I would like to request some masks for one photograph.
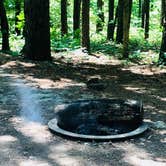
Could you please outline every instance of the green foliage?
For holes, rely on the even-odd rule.
[[[61,49],[65,49],[63,48],[68,49],[72,50],[75,49],[76,49],[80,47],[80,40],[78,39],[72,39],[74,38],[68,35],[66,36],[59,38],[61,39],[57,39],[53,40],[52,38],[51,42],[52,50]]]
[[[18,21],[16,26],[19,30],[23,29],[24,25],[25,25],[25,21],[23,20],[25,20],[24,16],[24,12],[22,10],[19,15],[16,17],[18,17]]]
[[[160,26],[160,0],[150,0],[151,5],[150,12],[150,35],[149,33],[150,38],[147,40],[144,39],[144,31],[141,27],[141,18],[138,17],[138,0],[134,0],[133,2],[131,23],[130,34],[130,45],[129,49],[130,53],[128,61],[142,61],[145,59],[149,62],[157,62],[157,60],[160,48],[161,41],[162,29]],[[68,24],[69,32],[67,36],[61,37],[60,8],[60,0],[50,0],[50,22],[51,42],[51,46],[52,50],[61,49],[68,49],[72,50],[80,47],[80,37],[79,39],[80,29],[76,32],[75,36],[78,36],[78,39],[73,39],[73,30],[72,32],[73,26],[73,1],[68,1]],[[115,42],[106,40],[107,33],[108,13],[108,0],[104,2],[104,12],[105,18],[104,27],[103,31],[96,35],[96,22],[100,21],[97,16],[100,11],[97,10],[97,0],[90,0],[90,28],[91,46],[92,52],[100,52],[105,54],[109,56],[115,56],[122,59],[122,45],[116,44]],[[24,40],[22,36],[19,37],[13,34],[15,33],[15,0],[5,0],[5,5],[6,7],[10,30],[10,46],[13,51],[18,53],[22,48],[24,44]],[[24,26],[23,1],[21,1],[22,5],[22,12],[18,16],[18,21],[16,27],[22,30]],[[119,0],[115,0],[115,10],[117,5],[118,1]],[[149,52],[152,52],[153,56],[150,55]]]
[[[13,55],[18,55],[22,49],[24,45],[24,38],[23,40],[22,36],[18,36],[15,34],[11,34],[9,40],[10,41],[10,45],[12,52],[16,53]]]

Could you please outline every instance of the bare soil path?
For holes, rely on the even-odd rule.
[[[97,166],[150,166],[166,166],[166,129],[164,125],[166,122],[166,69],[161,69],[154,66],[132,64],[129,66],[123,66],[120,61],[102,56],[90,56],[76,52],[64,54],[60,53],[55,55],[52,63],[46,62],[35,63],[18,58],[12,58],[7,55],[0,55],[0,165],[5,166]],[[107,97],[111,98],[113,97],[127,99],[140,99],[144,102],[145,117],[145,121],[149,122],[150,128],[146,133],[138,137],[127,140],[115,142],[84,142],[65,139],[53,134],[48,129],[47,122],[55,116],[54,110],[57,105],[64,102],[69,102],[80,99],[101,98]],[[96,76],[101,78],[102,83],[106,84],[106,89],[99,91],[86,88],[86,81],[92,76]],[[161,121],[164,123],[162,126]]]

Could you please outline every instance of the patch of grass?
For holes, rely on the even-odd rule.
[[[69,34],[65,36],[60,38],[55,38],[54,40],[54,37],[51,41],[51,44],[52,50],[61,49],[68,48],[69,50],[73,50],[79,48],[80,48],[80,40],[78,39],[73,39],[72,35],[70,34]]]
[[[17,52],[11,51],[12,50],[6,51],[1,50],[0,52],[3,53],[8,54],[12,56],[16,56],[14,57],[21,55]]]

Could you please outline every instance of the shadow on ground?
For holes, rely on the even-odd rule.
[[[57,104],[68,101],[91,98],[112,98],[135,99],[142,100],[144,104],[145,114],[145,120],[152,124],[152,122],[161,121],[166,122],[166,70],[158,68],[154,66],[136,66],[138,65],[124,66],[118,62],[113,60],[101,59],[97,57],[91,60],[86,54],[87,59],[81,60],[78,57],[73,60],[70,56],[67,60],[64,56],[58,56],[54,58],[53,62],[33,62],[24,60],[21,58],[12,58],[6,55],[2,55],[0,59],[2,59],[0,65],[2,70],[0,88],[1,92],[0,101],[0,143],[2,146],[0,154],[0,164],[7,165],[38,165],[42,164],[49,165],[74,165],[78,166],[87,165],[103,165],[107,166],[114,165],[164,165],[165,159],[165,137],[166,131],[163,129],[156,129],[153,127],[143,135],[137,138],[119,142],[109,142],[103,143],[71,141],[52,134],[48,130],[46,124],[54,115],[54,108]],[[92,90],[86,87],[87,80],[93,76],[101,77],[100,81],[106,85],[105,89],[101,91]],[[42,118],[38,120],[31,118],[24,117],[32,117],[33,111],[30,109],[26,110],[22,109],[28,105],[34,105],[36,100],[41,107],[40,110],[34,106],[33,108]],[[22,99],[20,93],[21,89],[23,96],[30,96]]]

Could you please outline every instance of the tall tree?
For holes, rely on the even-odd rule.
[[[142,23],[141,27],[144,28],[144,33],[145,31],[144,35],[145,33],[144,37],[145,35],[145,39],[149,38],[149,21],[150,7],[150,0],[143,0],[142,5]]]
[[[74,38],[79,38],[80,36],[80,14],[81,4],[81,0],[74,0],[73,15],[73,32]]]
[[[123,5],[125,4],[123,4],[125,0],[119,0],[118,2],[118,6],[117,11],[118,9],[117,13],[118,11],[117,16],[118,14],[117,23],[117,29],[116,42],[118,43],[122,43],[123,41]]]
[[[24,4],[25,22],[25,45],[23,51],[26,58],[33,60],[41,60],[39,61],[49,60],[51,59],[50,48],[50,37],[49,18],[49,0],[24,0]]]
[[[114,30],[115,26],[114,13],[114,0],[109,0],[108,9],[109,7],[108,14],[109,12],[108,17],[108,21],[107,36],[108,41],[109,40],[111,40],[109,39],[114,40]]]
[[[162,19],[163,25],[162,23],[163,27],[162,40],[161,45],[159,57],[159,63],[161,64],[165,64],[166,66],[166,0],[164,0],[162,6],[163,4],[163,21]]]
[[[0,21],[2,36],[2,49],[3,51],[7,51],[10,50],[9,43],[9,29],[8,22],[6,14],[6,12],[4,4],[4,0],[0,0]]]
[[[130,26],[131,12],[132,4],[132,0],[125,0],[123,6],[123,56],[126,58],[128,58],[129,50],[128,52],[129,38],[129,32]]]
[[[141,27],[144,28],[145,26],[145,0],[142,0],[142,4],[140,5],[142,5],[141,12],[142,10],[141,19]]]
[[[18,15],[20,14],[21,10],[21,0],[15,0],[15,31],[17,35],[20,35],[20,30],[17,26],[19,20],[18,19]]]
[[[103,10],[104,2],[103,0],[97,0],[97,13],[98,19],[97,17],[96,31],[97,33],[103,30],[104,20],[104,14]]]
[[[68,32],[67,16],[67,0],[61,0],[61,35],[63,36],[67,34]]]
[[[150,7],[150,0],[145,0],[145,39],[149,38],[149,21]]]
[[[89,21],[90,5],[90,0],[83,0],[82,3],[82,47],[89,52],[90,52],[90,38],[89,34],[90,26]]]
[[[142,9],[141,10],[142,6],[142,0],[139,0],[138,3],[139,10],[138,11],[138,17],[141,17],[141,13]]]
[[[165,0],[161,0],[161,27],[163,25],[164,15],[164,6]]]

